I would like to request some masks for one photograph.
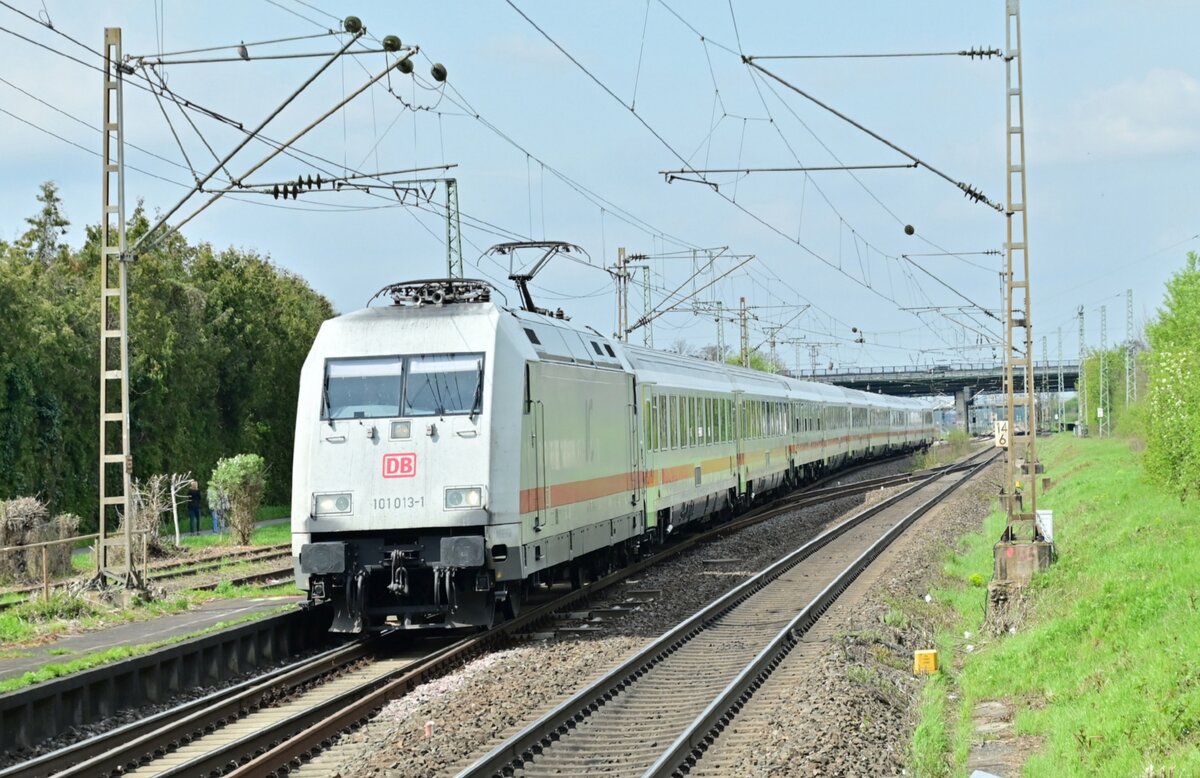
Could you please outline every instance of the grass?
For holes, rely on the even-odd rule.
[[[192,592],[195,596],[207,599],[224,598],[242,598],[288,596],[302,594],[293,582],[268,586],[236,586],[227,581],[223,581],[215,590]]]
[[[1016,707],[1016,733],[1044,737],[1042,746],[1023,768],[1028,775],[1085,776],[1129,776],[1173,769],[1175,775],[1200,775],[1200,564],[1194,504],[1180,504],[1146,481],[1126,440],[1082,440],[1061,435],[1038,447],[1049,474],[1061,482],[1039,501],[1039,508],[1053,508],[1059,560],[1028,587],[1026,622],[1015,634],[993,639],[978,638],[992,566],[992,545],[1004,524],[1001,513],[992,514],[983,533],[969,537],[945,561],[943,582],[925,616],[941,626],[937,639],[944,669],[925,686],[920,723],[914,734],[910,756],[914,774],[923,776],[962,775],[972,736],[970,714],[976,702],[1002,698]],[[962,634],[973,633],[976,650],[968,655]]]
[[[954,429],[949,431],[943,442],[913,456],[911,462],[911,470],[915,471],[937,467],[956,461],[966,456],[970,451],[972,439],[965,431]]]
[[[290,517],[291,513],[291,505],[266,505],[260,507],[257,512],[257,521],[263,521]]]
[[[84,598],[68,596],[61,592],[53,594],[49,601],[38,600],[27,602],[0,612],[0,645],[18,644],[43,639],[69,631],[86,631],[183,612],[214,599],[285,596],[299,594],[298,590],[292,582],[271,586],[235,586],[224,580],[217,589],[204,591],[188,590],[177,591],[162,599],[139,603],[124,609],[99,604]]]
[[[291,529],[289,524],[284,523],[257,527],[251,535],[250,545],[272,545],[291,542]],[[219,534],[210,534],[191,536],[182,536],[181,541],[183,546],[189,548],[201,548],[233,544],[233,540],[229,531]],[[285,517],[288,509],[283,508]]]
[[[47,664],[35,671],[28,672],[18,677],[0,680],[0,694],[9,692],[51,679],[68,675],[149,652],[160,648],[244,623],[273,615],[284,608],[269,609],[218,623],[208,628],[149,643],[127,646],[121,646],[90,654],[67,662]]]

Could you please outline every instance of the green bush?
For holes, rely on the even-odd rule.
[[[1148,475],[1182,500],[1200,491],[1200,384],[1196,381],[1200,373],[1200,256],[1189,251],[1185,267],[1168,280],[1166,297],[1158,320],[1146,328],[1152,351],[1146,359],[1148,370],[1148,411],[1145,417],[1146,445],[1144,465]]]
[[[220,459],[210,478],[210,483],[226,494],[230,504],[230,525],[239,544],[248,544],[255,527],[256,515],[266,487],[266,464],[262,457],[256,454],[241,454],[233,457]]]

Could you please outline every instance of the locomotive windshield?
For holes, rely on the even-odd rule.
[[[334,359],[327,359],[321,418],[329,420],[407,416],[431,416],[479,414],[482,406],[482,354],[451,354],[447,355],[396,356]]]
[[[482,394],[482,354],[466,354],[462,355],[434,355],[411,357],[408,361],[408,375],[404,395],[403,416],[429,416],[475,414],[481,412]]]
[[[398,356],[382,357],[343,359],[331,359],[327,361],[324,396],[323,419],[378,418],[397,416],[400,404],[404,359]]]

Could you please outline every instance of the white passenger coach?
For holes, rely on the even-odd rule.
[[[457,279],[394,284],[380,293],[393,301],[325,321],[301,372],[293,471],[293,555],[297,581],[313,601],[335,603],[334,630],[356,632],[392,623],[411,628],[486,626],[499,614],[516,614],[527,587],[565,577],[575,582],[629,560],[693,521],[723,519],[771,492],[799,485],[849,463],[928,446],[934,436],[932,412],[917,401],[859,392],[631,346],[555,317],[496,305],[486,282]]]

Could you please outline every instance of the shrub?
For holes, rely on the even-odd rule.
[[[256,454],[243,454],[228,458],[221,458],[210,479],[210,483],[225,493],[230,503],[230,526],[239,544],[248,544],[254,529],[256,516],[266,485],[266,464],[262,457]]]
[[[64,514],[51,518],[44,503],[37,498],[20,497],[8,500],[0,500],[0,546],[21,546],[48,541],[75,537],[80,521],[79,516]],[[7,581],[36,581],[42,578],[43,551],[39,546],[27,550],[10,552],[0,555],[0,579]],[[47,547],[46,559],[51,578],[71,574],[71,544],[65,543]]]
[[[1186,266],[1168,281],[1166,298],[1158,320],[1146,328],[1152,350],[1148,358],[1149,390],[1144,466],[1148,474],[1181,500],[1200,492],[1200,389],[1195,378],[1200,374],[1200,256],[1189,251]]]

